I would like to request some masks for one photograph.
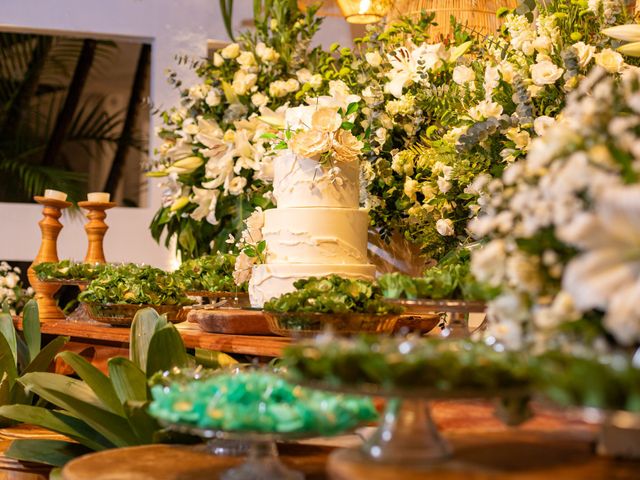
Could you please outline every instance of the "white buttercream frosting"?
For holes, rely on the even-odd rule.
[[[350,264],[367,264],[367,234],[369,219],[366,211],[359,209],[319,208],[313,210],[302,208],[279,208],[265,211],[265,221],[262,232],[267,244],[267,263],[277,263]]]
[[[299,156],[291,152],[287,151],[274,160],[274,179],[273,183],[274,195],[278,208],[324,207],[343,208],[359,208],[359,167],[357,162],[346,163],[340,162],[336,165],[339,170],[338,174],[332,177],[329,173],[329,167],[322,165],[316,160]]]
[[[297,280],[314,276],[319,277],[335,274],[345,278],[373,280],[375,272],[375,266],[366,264],[356,265],[281,264],[263,264],[254,266],[249,286],[249,293],[252,306],[256,308],[261,308],[265,302],[284,294],[295,290],[293,284]]]

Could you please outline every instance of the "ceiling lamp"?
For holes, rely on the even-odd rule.
[[[320,7],[317,13],[317,15],[325,17],[342,17],[342,14],[340,10],[334,0],[298,0],[298,6],[302,11],[306,11],[308,7],[312,5],[316,5],[320,4]]]
[[[348,23],[361,24],[375,23],[384,19],[391,7],[393,2],[392,0],[337,0],[338,5]]]

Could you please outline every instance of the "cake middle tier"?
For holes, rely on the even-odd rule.
[[[267,263],[290,264],[330,264],[334,265],[347,264],[367,264],[367,235],[369,220],[368,213],[362,209],[340,208],[277,208],[265,211],[264,225],[262,231],[267,247]]]

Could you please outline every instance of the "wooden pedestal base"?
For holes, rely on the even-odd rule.
[[[34,261],[28,270],[28,276],[30,283],[34,290],[39,309],[39,317],[41,322],[56,320],[60,320],[65,318],[63,312],[59,309],[53,296],[59,288],[59,286],[44,282],[39,281],[33,269],[34,266],[44,262],[58,262],[57,243],[57,239],[63,225],[58,221],[62,214],[62,210],[71,206],[70,202],[62,201],[44,197],[36,196],[34,200],[44,206],[43,211],[43,218],[39,223],[42,235],[41,245],[37,255]]]

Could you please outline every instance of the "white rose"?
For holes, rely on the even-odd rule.
[[[235,43],[231,43],[222,49],[220,53],[223,58],[226,59],[233,59],[237,57],[240,53],[240,48],[239,44]]]
[[[446,193],[452,188],[452,184],[444,177],[438,177],[437,184],[439,189],[442,193]]]
[[[532,79],[535,85],[541,86],[553,84],[561,77],[564,72],[564,69],[560,68],[550,61],[546,60],[535,64],[530,67],[530,71]]]
[[[245,187],[247,183],[247,178],[240,176],[235,176],[229,183],[228,190],[231,195],[238,195],[242,194]]]
[[[215,107],[221,103],[221,96],[218,90],[214,89],[212,89],[207,95],[206,99],[205,100],[206,104],[211,107]]]
[[[544,53],[549,52],[552,46],[552,42],[550,38],[547,36],[542,36],[538,37],[534,40],[533,45],[534,49],[538,51],[538,52],[542,52]]]
[[[478,121],[493,117],[497,118],[502,114],[503,108],[500,104],[486,100],[482,100],[477,106],[470,109],[469,114],[474,120]]]
[[[450,219],[439,219],[436,223],[436,229],[439,234],[443,236],[453,236],[455,233],[453,223]]]
[[[610,73],[618,73],[621,71],[624,64],[624,60],[621,54],[611,49],[606,48],[601,51],[601,52],[594,55],[595,60],[596,64],[600,66]]]
[[[299,90],[300,86],[300,84],[296,79],[290,78],[285,83],[285,89],[286,89],[288,93],[293,93]]]
[[[268,62],[274,62],[278,60],[280,56],[273,48],[266,46],[263,42],[259,42],[256,46],[256,53],[263,61]]]
[[[572,46],[578,58],[578,63],[581,68],[586,68],[591,61],[594,55],[595,51],[595,47],[591,45],[588,45],[583,42],[578,42],[572,45]]]
[[[302,69],[301,69],[296,72],[296,76],[298,80],[301,84],[304,84],[309,82],[312,76],[311,72],[308,69],[304,68]]]
[[[262,93],[261,92],[257,92],[251,96],[251,101],[253,105],[259,108],[260,107],[265,106],[268,102],[268,97]]]
[[[256,61],[254,56],[252,52],[248,51],[244,51],[240,53],[240,54],[237,58],[237,62],[244,67],[249,67],[254,66],[256,65]]]
[[[269,85],[269,95],[272,97],[278,98],[286,96],[288,93],[286,86],[286,82],[280,80],[276,80]]]
[[[308,82],[311,87],[315,90],[321,87],[323,83],[323,79],[322,75],[318,74],[313,74],[315,75],[312,75]]]
[[[257,79],[257,75],[252,73],[247,73],[241,70],[240,70],[235,73],[232,85],[234,92],[238,95],[243,95],[247,94],[252,87],[256,85]]]
[[[535,133],[540,136],[544,135],[549,129],[551,127],[555,124],[555,119],[551,117],[547,116],[540,116],[535,119],[533,125]]]
[[[369,65],[375,68],[380,66],[382,62],[382,56],[376,51],[372,51],[374,52],[368,52],[365,54],[365,58]]]
[[[528,147],[530,140],[530,134],[525,130],[520,130],[514,127],[507,130],[506,135],[508,139],[514,142],[516,148],[521,149],[525,149]]]
[[[498,66],[498,68],[503,80],[508,83],[512,83],[515,75],[516,74],[516,70],[513,64],[509,62],[505,61]]]
[[[456,84],[460,85],[464,85],[471,82],[475,80],[475,73],[472,68],[463,65],[459,65],[454,68],[453,73],[453,80]]]
[[[220,54],[216,52],[213,56],[213,63],[215,67],[219,67],[224,63],[224,59]]]
[[[405,180],[404,186],[403,190],[405,195],[414,201],[416,193],[419,187],[419,182],[409,177],[408,176]]]

